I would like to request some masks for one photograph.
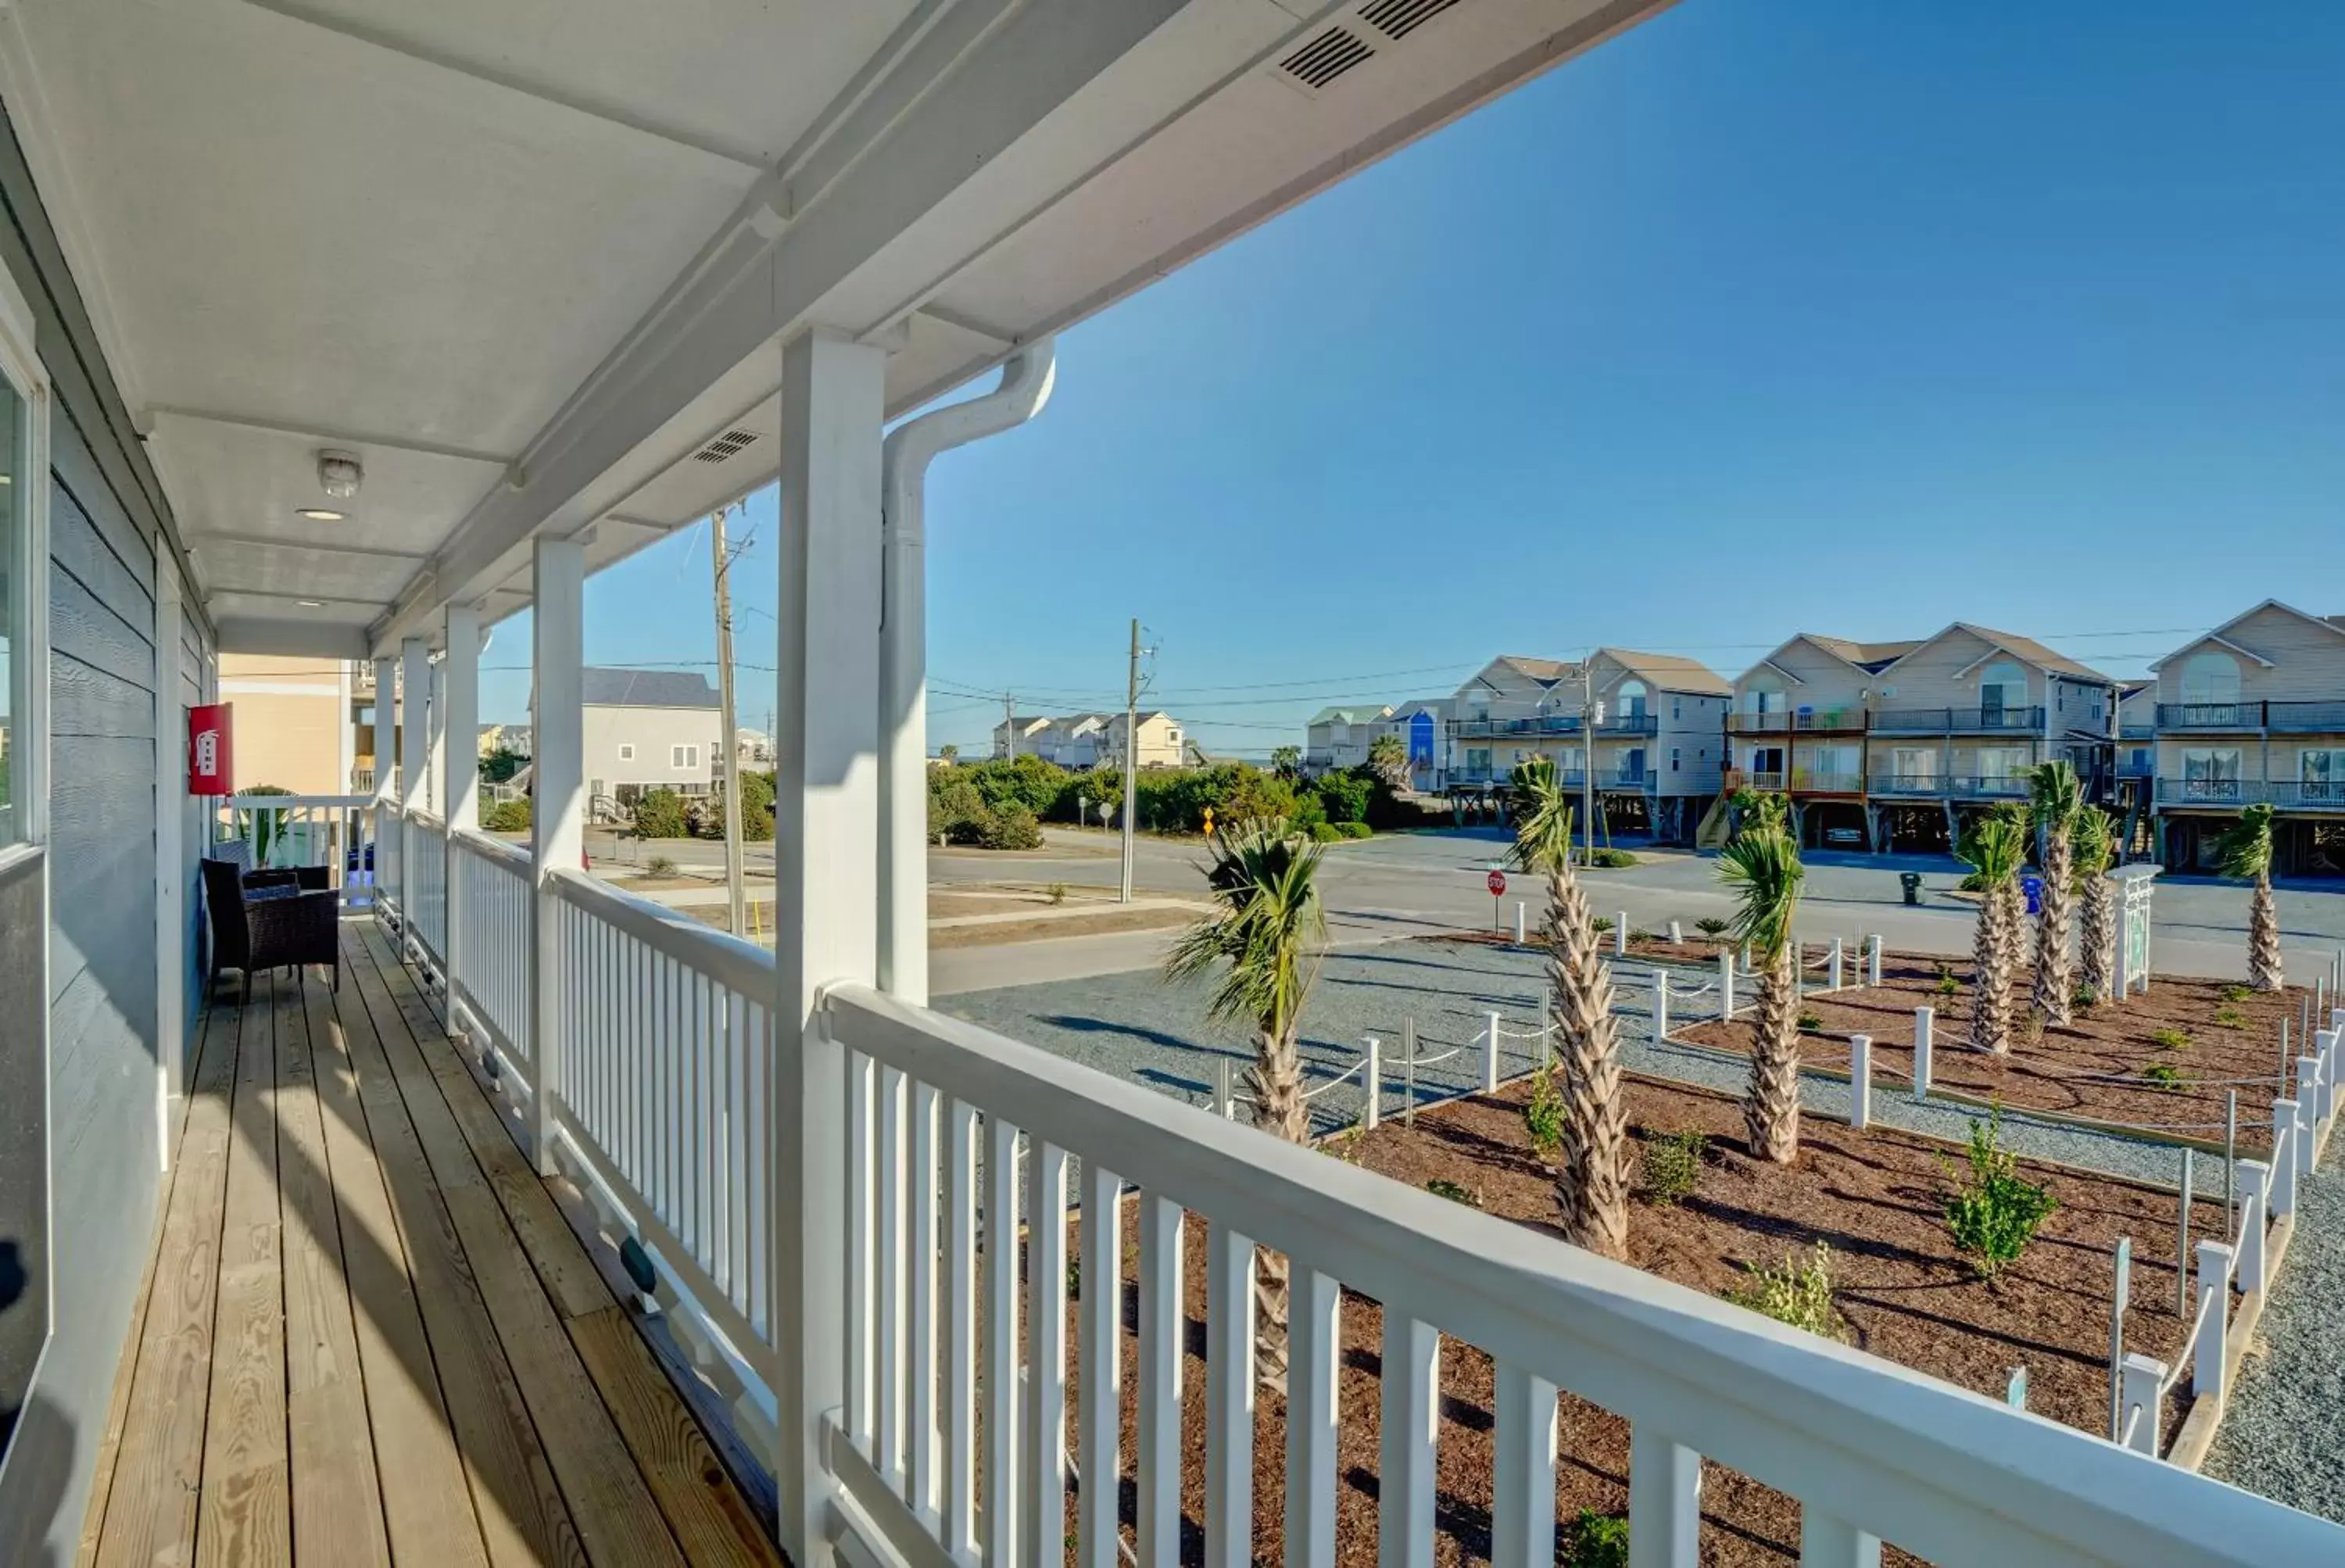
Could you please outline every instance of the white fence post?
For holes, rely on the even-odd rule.
[[[2315,1161],[2315,1114],[2320,1091],[2319,1082],[2320,1066],[2317,1057],[2300,1056],[2297,1063],[2296,1115],[2297,1132],[2293,1145],[2294,1175],[2299,1182],[2311,1174]]]
[[[2315,1119],[2316,1126],[2329,1125],[2334,1114],[2340,1031],[2333,1027],[2316,1035],[2316,1050],[2320,1067],[2319,1078],[2319,1104]]]
[[[2243,1187],[2237,1245],[2237,1266],[2241,1290],[2247,1292],[2259,1291],[2265,1288],[2265,1222],[2267,1197],[2272,1166],[2265,1161],[2240,1160],[2238,1166]]]
[[[1484,1070],[1484,1088],[1486,1093],[1496,1094],[1500,1081],[1499,1055],[1501,1034],[1500,1014],[1494,1011],[1487,1013],[1487,1027]]]
[[[1380,1116],[1380,1043],[1376,1035],[1365,1036],[1365,1051],[1363,1068],[1364,1084],[1364,1109],[1361,1125],[1364,1129],[1372,1130],[1378,1126]]]
[[[1915,1008],[1914,1038],[1913,1060],[1913,1095],[1916,1102],[1927,1100],[1931,1083],[1934,1026],[1934,1008],[1924,1005]]]
[[[1677,919],[1671,919],[1667,925],[1668,939],[1671,944],[1680,944],[1683,941],[1682,922]]]
[[[1721,1022],[1731,1020],[1735,1011],[1736,962],[1733,951],[1730,948],[1721,951],[1719,956],[1720,1018]]]
[[[2119,1431],[2127,1447],[2155,1458],[2162,1449],[2160,1428],[2161,1400],[2158,1390],[2167,1369],[2165,1363],[2137,1352],[2127,1352],[2121,1366]]]
[[[1233,1120],[1233,1103],[1231,1065],[1227,1057],[1216,1060],[1213,1092],[1213,1110],[1224,1121]]]
[[[1851,1038],[1851,1089],[1852,1096],[1849,1123],[1852,1128],[1863,1129],[1869,1125],[1872,1060],[1872,1041],[1869,1035],[1856,1034]]]
[[[1871,985],[1877,988],[1883,983],[1883,975],[1884,947],[1884,938],[1879,933],[1873,933],[1867,941],[1868,981]]]
[[[2194,1396],[2221,1401],[2225,1394],[2225,1347],[2232,1249],[2222,1242],[2202,1239],[2197,1247],[2198,1310],[2205,1314],[2193,1350],[2192,1385]]]
[[[1843,975],[1843,942],[1842,938],[1834,936],[1832,941],[1829,952],[1828,971],[1830,990],[1837,991],[1842,988]]]
[[[1527,901],[1518,900],[1515,918],[1514,940],[1517,945],[1524,945],[1526,939]]]
[[[2297,1163],[2296,1146],[2297,1104],[2293,1099],[2280,1098],[2272,1103],[2273,1163],[2269,1215],[2275,1221],[2293,1214]]]
[[[1616,911],[1613,932],[1615,956],[1625,956],[1628,951],[1629,928],[1626,911]]]
[[[462,956],[470,938],[463,891],[472,872],[465,851],[459,846],[458,834],[479,827],[478,692],[481,614],[477,605],[449,604],[445,610],[446,653],[443,658],[442,693],[447,739],[442,747],[442,796],[445,805],[444,873],[445,901],[443,972],[447,991],[446,1021],[452,1031],[456,1023],[460,980],[476,983],[479,977],[463,972]]]
[[[1652,972],[1652,1040],[1657,1046],[1665,1042],[1669,1032],[1669,985],[1668,970],[1656,964]]]

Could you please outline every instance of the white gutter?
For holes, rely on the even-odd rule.
[[[942,408],[903,423],[887,436],[883,447],[882,504],[883,585],[880,692],[878,928],[878,977],[880,989],[911,1003],[926,1006],[928,996],[926,700],[924,482],[929,462],[945,451],[1015,428],[1036,415],[1049,400],[1055,375],[1054,339],[1047,335],[1026,344],[1003,365],[1000,382],[992,392]]]

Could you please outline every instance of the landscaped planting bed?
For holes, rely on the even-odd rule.
[[[2261,993],[2222,982],[2160,976],[2123,1002],[2076,1010],[2072,1024],[2047,1029],[2039,1042],[2027,1039],[2027,1003],[2033,970],[2024,966],[2015,977],[2013,1048],[2005,1056],[1978,1051],[1967,1044],[1974,975],[1970,962],[1894,953],[1885,961],[1883,985],[1805,995],[1802,1011],[1815,1020],[1802,1046],[1804,1063],[1842,1071],[1849,1067],[1848,1039],[1858,1033],[1871,1036],[1876,1094],[1911,1083],[1915,1008],[1934,1007],[1932,1086],[2012,1106],[2132,1125],[2219,1146],[2225,1135],[2227,1093],[2238,1093],[2242,1150],[2269,1148],[2270,1105],[2279,1093],[2281,1020],[2289,1023],[2289,1058],[2310,1048],[2298,1034],[2305,991]],[[1672,1030],[1676,1038],[1744,1052],[1751,1045],[1752,1026],[1747,1014],[1730,1022],[1689,1022]],[[1739,1000],[1748,1006],[1758,983],[1741,981]]]
[[[1633,1079],[1624,1086],[1628,1118],[1637,1136],[1699,1132],[1710,1138],[1690,1190],[1672,1204],[1639,1196],[1629,1217],[1630,1262],[1710,1295],[1746,1284],[1744,1263],[1775,1264],[1822,1241],[1831,1248],[1837,1308],[1855,1346],[1999,1399],[2015,1366],[2029,1369],[2029,1409],[2096,1434],[2106,1431],[2112,1247],[2121,1235],[2137,1238],[2127,1348],[2172,1360],[2181,1339],[2170,1254],[2178,1219],[2176,1197],[2111,1179],[2022,1166],[2059,1201],[2034,1245],[1989,1282],[1958,1254],[1939,1217],[1961,1151],[1904,1134],[1807,1120],[1799,1159],[1790,1166],[1761,1166],[1742,1156],[1740,1104],[1708,1092]],[[1452,1183],[1489,1212],[1553,1236],[1554,1173],[1530,1152],[1523,1111],[1529,1085],[1518,1083],[1497,1095],[1462,1100],[1328,1145],[1329,1153],[1415,1186]],[[1449,1564],[1488,1559],[1494,1432],[1492,1366],[1483,1351],[1447,1339],[1442,1344],[1436,1561]],[[1381,1319],[1376,1302],[1345,1293],[1339,1375],[1338,1562],[1344,1568],[1372,1568],[1375,1563]],[[1628,1508],[1629,1422],[1566,1394],[1559,1402],[1558,1556],[1568,1563],[1580,1510],[1618,1516]],[[1703,1480],[1704,1564],[1781,1564],[1798,1561],[1797,1503],[1714,1463]],[[1188,1364],[1183,1376],[1184,1562],[1203,1551],[1206,1228],[1191,1216],[1184,1244]],[[1256,1405],[1253,1559],[1281,1559],[1284,1442],[1283,1400],[1264,1395]],[[1123,1462],[1129,1471],[1137,1443],[1134,1312],[1126,1306]],[[1126,1205],[1122,1272],[1128,1292],[1137,1269],[1134,1210]],[[2197,1205],[2194,1222],[2203,1234],[2220,1234],[2221,1202]],[[2169,1398],[2165,1430],[2178,1424],[2181,1400]]]

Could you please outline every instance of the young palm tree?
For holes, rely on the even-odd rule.
[[[2016,879],[2025,858],[2026,829],[2024,817],[1995,811],[1977,822],[1966,838],[1962,856],[1974,870],[1983,898],[1974,937],[1974,978],[1972,1015],[1972,1044],[1980,1049],[2004,1054],[2010,1050],[2013,980],[2021,952],[2025,904]]]
[[[2097,1003],[2108,1000],[2115,985],[2116,929],[2115,891],[2106,875],[2115,857],[2117,828],[2106,810],[2089,806],[2079,813],[2073,834],[2073,885],[2080,902],[2080,990]]]
[[[2224,832],[2216,847],[2224,874],[2254,881],[2249,932],[2249,983],[2259,991],[2280,991],[2285,983],[2277,908],[2270,880],[2273,857],[2272,807],[2262,803],[2246,806],[2238,823]]]
[[[1755,1033],[1744,1111],[1751,1154],[1778,1163],[1789,1163],[1797,1154],[1799,1131],[1798,947],[1792,929],[1804,875],[1796,843],[1783,828],[1771,824],[1748,829],[1721,851],[1721,878],[1738,898],[1732,937],[1748,944],[1761,975]]]
[[[1614,1258],[1625,1256],[1629,1183],[1627,1123],[1620,1098],[1618,1041],[1609,980],[1602,962],[1587,899],[1571,869],[1573,812],[1568,793],[1559,787],[1552,762],[1540,758],[1516,766],[1512,778],[1517,861],[1525,871],[1544,873],[1548,889],[1547,932],[1549,948],[1549,1002],[1563,1074],[1564,1130],[1558,1194],[1567,1239]]]
[[[1376,737],[1371,743],[1368,753],[1368,766],[1373,775],[1391,790],[1399,791],[1407,789],[1411,781],[1411,771],[1406,743],[1396,734],[1387,733]]]
[[[1303,1094],[1298,1031],[1304,1004],[1316,978],[1325,934],[1324,911],[1315,879],[1324,850],[1281,820],[1253,819],[1233,823],[1210,840],[1205,878],[1221,911],[1200,920],[1179,938],[1162,966],[1168,981],[1183,982],[1207,974],[1227,961],[1207,1004],[1210,1019],[1251,1026],[1255,1035],[1255,1059],[1245,1074],[1255,1126],[1298,1145],[1308,1140],[1308,1113]],[[1258,1367],[1264,1384],[1283,1387],[1287,1358],[1288,1269],[1284,1257],[1265,1251],[1258,1257]]]
[[[2072,1021],[2074,990],[2071,957],[2073,832],[2083,806],[2081,786],[2074,766],[2066,760],[2052,760],[2035,768],[2028,776],[2033,824],[2041,831],[2043,882],[2032,1001],[2033,1013],[2044,1024],[2065,1025]]]

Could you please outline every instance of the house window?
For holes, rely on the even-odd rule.
[[[2181,701],[2190,707],[2228,707],[2237,705],[2240,697],[2240,678],[2238,662],[2227,653],[2208,649],[2192,656],[2184,665],[2181,681]]]
[[[2031,765],[2029,749],[2025,747],[1983,747],[1977,752],[1979,778],[1984,781],[2010,783],[2025,772]]]
[[[630,743],[623,743],[618,746],[617,750],[618,759],[623,761],[633,761],[635,757],[635,747]]]
[[[676,769],[696,769],[699,765],[699,748],[697,745],[674,745],[671,748],[671,768]]]
[[[2240,797],[2241,751],[2237,748],[2188,748],[2183,750],[2183,799],[2233,800]]]
[[[1644,683],[1633,679],[1623,683],[1617,690],[1617,701],[1619,717],[1626,719],[1645,718],[1648,711],[1648,689]]]
[[[1992,725],[2019,721],[2026,706],[2027,684],[2025,674],[2016,663],[2003,661],[1988,667],[1981,677],[1979,688],[1982,724]]]
[[[2299,764],[2302,798],[2309,801],[2332,802],[2345,800],[2345,748],[2324,748],[2303,752]]]
[[[1670,765],[1671,773],[1675,773],[1680,770],[1681,758],[1680,748],[1673,747],[1670,751]]]
[[[1893,779],[1904,783],[1924,784],[1935,782],[1939,755],[1934,748],[1893,748],[1892,771]]]

